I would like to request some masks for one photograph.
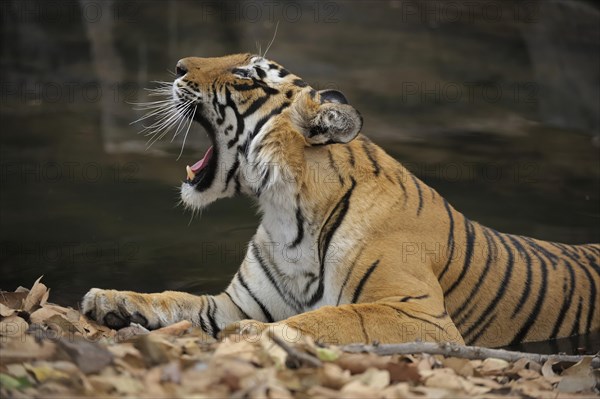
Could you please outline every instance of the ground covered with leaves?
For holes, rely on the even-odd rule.
[[[597,397],[599,380],[598,357],[588,356],[569,361],[552,358],[539,362],[524,358],[514,361],[508,361],[498,358],[466,359],[455,349],[456,356],[431,355],[426,353],[398,354],[383,356],[372,353],[349,353],[348,348],[319,344],[306,337],[290,340],[290,331],[277,328],[255,335],[230,335],[219,342],[185,321],[151,332],[136,324],[116,331],[95,323],[73,309],[49,303],[49,290],[38,280],[30,290],[21,287],[14,292],[0,292],[0,394],[2,398],[87,396],[92,397],[228,397],[387,398],[523,397],[536,398]]]

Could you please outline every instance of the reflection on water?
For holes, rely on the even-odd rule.
[[[1,174],[0,255],[3,290],[33,282],[40,274],[53,290],[53,301],[73,304],[92,286],[148,291],[179,289],[200,293],[215,293],[223,289],[237,268],[258,221],[253,203],[243,197],[219,202],[193,219],[177,205],[179,181],[185,177],[185,165],[198,158],[208,144],[199,126],[193,126],[182,159],[175,161],[182,142],[165,140],[146,151],[145,137],[134,134],[142,128],[128,124],[139,116],[128,103],[148,100],[143,89],[151,80],[169,80],[176,60],[187,55],[208,56],[255,50],[256,39],[266,46],[279,19],[278,36],[268,55],[303,77],[316,88],[340,88],[365,117],[365,132],[468,216],[499,230],[569,243],[600,242],[599,75],[598,8],[588,1],[524,2],[502,2],[500,16],[493,18],[479,11],[450,18],[444,12],[444,2],[282,2],[271,18],[264,2],[164,2],[128,3],[81,0],[62,3],[50,12],[43,1],[2,2]],[[260,17],[250,15],[249,3],[263,11]],[[291,6],[301,11],[293,19]]]

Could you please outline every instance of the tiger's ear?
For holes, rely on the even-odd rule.
[[[347,102],[346,98],[341,92],[334,90],[324,90],[317,92],[311,90],[302,93],[294,103],[294,121],[310,145],[319,145],[335,143],[348,143],[356,137],[362,128],[363,121],[359,112]]]

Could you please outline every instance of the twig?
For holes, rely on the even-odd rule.
[[[343,351],[356,353],[365,352],[374,353],[378,355],[408,354],[423,353],[457,357],[473,360],[478,359],[495,358],[505,360],[511,362],[524,358],[542,364],[550,359],[562,362],[567,362],[576,363],[582,360],[586,356],[577,356],[554,354],[550,355],[494,349],[472,346],[466,346],[449,343],[413,342],[412,343],[394,344],[367,345],[361,344],[352,344],[340,347]],[[597,353],[592,362],[592,367],[598,367],[600,364],[600,357]]]
[[[288,354],[288,362],[290,362],[297,367],[301,365],[306,365],[312,367],[321,367],[322,363],[319,359],[309,354],[298,351],[290,346],[285,341],[278,337],[270,331],[268,333],[269,338],[271,339],[279,346]]]

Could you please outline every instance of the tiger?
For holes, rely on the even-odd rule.
[[[82,299],[81,310],[92,319],[117,330],[136,322],[151,330],[187,319],[215,339],[249,330],[262,332],[277,325],[326,343],[398,343],[416,341],[445,342],[494,347],[576,335],[600,330],[600,244],[569,245],[498,232],[464,216],[442,197],[362,133],[363,118],[339,90],[317,90],[278,63],[260,55],[240,54],[210,58],[188,57],[177,62],[174,81],[166,83],[163,93],[170,112],[157,125],[168,128],[168,118],[180,124],[197,122],[204,128],[212,144],[202,159],[187,169],[179,192],[184,206],[199,211],[218,199],[243,194],[255,200],[262,218],[240,267],[225,290],[217,295],[198,295],[173,291],[149,293],[92,288]]]

